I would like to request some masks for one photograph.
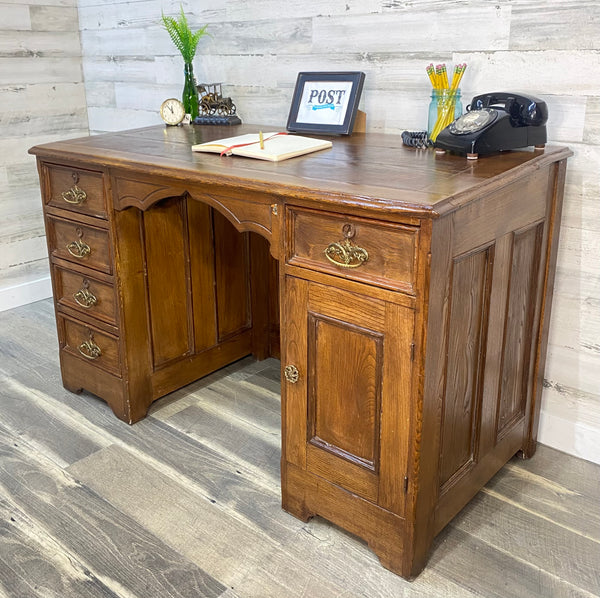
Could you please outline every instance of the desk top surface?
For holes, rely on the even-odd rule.
[[[441,214],[549,164],[572,155],[567,147],[548,146],[543,150],[528,149],[481,157],[475,161],[449,154],[439,155],[431,150],[417,150],[403,146],[400,135],[361,133],[346,137],[331,137],[333,148],[277,163],[236,156],[221,157],[217,154],[191,152],[192,144],[249,133],[274,130],[272,126],[243,125],[231,127],[209,126],[189,126],[167,127],[160,125],[145,128],[62,141],[36,146],[29,151],[48,161],[73,161],[189,180],[195,183],[242,187],[252,191],[274,193],[286,197],[314,197],[328,202],[347,203],[380,210],[408,210],[423,214]]]

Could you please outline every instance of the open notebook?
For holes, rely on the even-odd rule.
[[[259,134],[247,134],[213,141],[192,146],[192,151],[222,153],[226,155],[235,155],[271,161],[280,161],[305,154],[333,147],[330,141],[274,132],[263,133],[263,141],[264,149],[261,149]]]

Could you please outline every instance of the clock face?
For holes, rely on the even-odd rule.
[[[169,98],[162,103],[160,110],[161,119],[168,125],[176,125],[183,121],[185,114],[185,109],[183,103],[177,99],[173,98]]]
[[[493,122],[497,116],[497,111],[489,108],[485,108],[480,110],[473,110],[464,114],[453,123],[450,126],[450,132],[458,135],[462,135],[476,132]]]

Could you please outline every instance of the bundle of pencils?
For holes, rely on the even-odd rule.
[[[436,123],[430,136],[431,141],[435,141],[440,131],[450,124],[454,119],[457,92],[463,75],[467,67],[466,63],[455,65],[453,74],[452,81],[450,82],[446,66],[445,64],[438,64],[435,68],[432,63],[425,68],[435,92],[437,90],[438,104],[438,115]]]

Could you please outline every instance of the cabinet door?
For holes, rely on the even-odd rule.
[[[288,276],[285,280],[285,302],[282,365],[284,369],[283,392],[284,460],[398,514],[403,514],[409,436],[414,314],[411,309],[381,300]]]

